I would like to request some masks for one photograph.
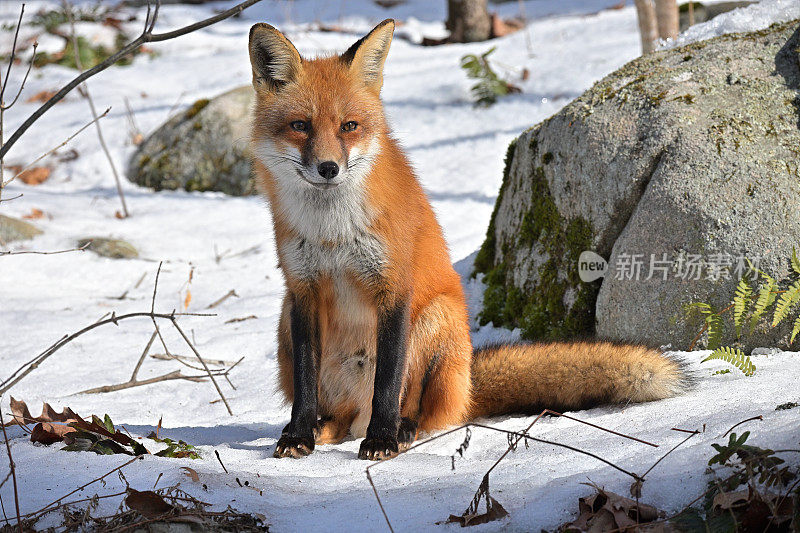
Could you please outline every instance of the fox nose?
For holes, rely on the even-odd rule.
[[[338,164],[332,161],[326,161],[318,164],[318,170],[319,174],[327,180],[330,180],[337,176],[339,172],[339,168]]]

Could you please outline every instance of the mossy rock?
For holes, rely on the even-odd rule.
[[[678,262],[689,254],[711,260],[720,256],[761,258],[760,266],[778,278],[786,277],[793,246],[800,247],[800,20],[749,33],[728,35],[637,58],[599,82],[557,114],[522,134],[509,148],[504,179],[487,234],[474,266],[486,284],[481,322],[520,328],[525,339],[551,339],[598,335],[610,339],[687,347],[701,327],[685,317],[684,305],[700,300],[722,308],[731,300],[737,279],[705,279],[709,264],[698,281],[648,275],[650,257]],[[592,250],[610,262],[606,279],[583,284],[578,275],[578,257],[583,250]],[[781,344],[785,339],[786,329],[764,329],[741,344],[745,347]],[[633,253],[644,259],[640,280],[618,279],[618,267]],[[733,342],[733,332],[727,332],[724,342]]]
[[[0,215],[0,245],[16,241],[25,240],[29,240],[43,233],[42,231],[31,224],[21,220],[3,215]]]
[[[100,256],[115,259],[131,259],[139,257],[137,249],[131,244],[124,240],[98,237],[91,237],[80,239],[77,244],[77,248],[83,248],[93,252]]]
[[[251,177],[251,164],[247,149],[247,141],[249,137],[253,91],[251,85],[233,90],[211,99],[199,99],[188,108],[172,117],[141,144],[129,161],[127,178],[137,184],[157,190],[217,191],[236,196],[248,195],[255,192]]]

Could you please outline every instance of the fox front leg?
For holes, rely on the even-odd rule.
[[[317,424],[317,373],[311,338],[312,329],[309,311],[293,297],[290,313],[290,322],[292,345],[294,395],[290,422],[284,429],[274,452],[275,458],[290,457],[297,458],[309,455],[314,449],[315,441],[314,430]]]
[[[391,457],[399,453],[398,434],[400,423],[400,396],[405,372],[406,354],[410,316],[409,303],[404,301],[387,308],[379,309],[378,322],[374,387],[371,418],[366,433],[366,437],[361,443],[358,457],[362,459],[379,460]]]

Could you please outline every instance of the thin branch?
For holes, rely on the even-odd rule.
[[[4,251],[0,250],[0,257],[8,255],[21,255],[25,254],[48,255],[52,255],[72,252],[77,251],[84,251],[91,243],[91,241],[83,245],[84,246],[64,250],[52,251]]]
[[[183,338],[189,347],[191,349],[206,371],[230,415],[233,416],[232,410],[214,377],[214,375],[208,367],[206,363],[192,343],[177,323],[177,320],[172,320],[173,325]]]
[[[40,156],[35,160],[26,166],[20,171],[6,181],[2,183],[2,189],[23,173],[41,160],[50,155],[66,144],[98,120],[104,118],[110,111],[111,107],[109,107],[100,115],[95,119],[94,119],[83,126],[60,144]]]
[[[105,474],[86,483],[48,504],[36,511],[26,516],[35,516],[47,513],[53,510],[53,506],[59,507],[64,499],[84,489],[90,485],[104,479],[114,473],[121,470],[135,461],[143,459],[144,455],[140,455],[132,458],[130,460],[115,468]]]
[[[20,533],[24,532],[23,531],[20,515],[19,496],[14,462],[12,457],[10,445],[2,415],[2,409],[0,409],[0,426],[2,428],[4,439],[9,461],[9,465],[12,479],[17,519],[17,525]]]
[[[119,322],[128,319],[146,317],[152,319],[164,319],[171,320],[180,316],[216,316],[212,314],[186,313],[172,313],[168,314],[147,312],[134,312],[121,315],[112,314],[110,318],[100,320],[74,333],[64,336],[40,354],[20,367],[10,376],[0,383],[0,395],[4,394],[8,390],[38,367],[44,361],[61,348],[76,338],[98,327],[110,324],[118,325]]]
[[[16,51],[16,47],[26,4],[22,4],[14,36],[11,52],[5,77],[0,88],[0,105],[2,105],[4,95],[9,81],[11,69],[14,62]]]
[[[137,38],[97,65],[83,72],[77,76],[60,90],[26,119],[0,148],[0,159],[2,159],[25,132],[43,115],[58,102],[79,85],[92,76],[108,68],[146,43],[164,41],[185,35],[241,13],[245,9],[261,1],[262,0],[247,0],[227,10],[207,19],[170,32],[156,34],[152,33],[157,17],[159,3],[157,3],[149,24],[143,33]]]
[[[737,427],[747,422],[758,420],[763,420],[763,415],[758,415],[744,420],[734,425],[726,432],[720,437],[724,438],[730,433]]]
[[[38,46],[38,42],[34,42],[32,49],[32,53],[27,70],[24,76],[17,93],[11,103],[7,105],[2,104],[3,110],[7,110],[15,105],[19,98],[24,88],[27,81],[32,68]]]
[[[132,380],[119,384],[103,386],[85,390],[75,394],[90,394],[114,392],[131,388],[148,385],[161,382],[173,380],[184,380],[198,382],[203,380],[207,377],[205,375],[195,376],[184,376],[179,370],[163,375],[142,380]]]
[[[153,332],[140,357],[134,369],[129,381],[134,382],[140,369],[142,364],[148,353],[156,337],[156,332]]]
[[[383,514],[390,531],[394,531],[369,470],[402,455],[414,449],[469,427],[477,427],[503,433],[509,437],[509,446],[483,476],[484,481],[488,480],[488,476],[492,471],[511,451],[515,450],[519,442],[524,439],[561,447],[592,457],[630,476],[637,481],[642,481],[643,477],[628,471],[601,457],[586,451],[564,444],[533,437],[528,434],[530,430],[543,416],[548,415],[563,417],[615,435],[651,446],[658,447],[658,445],[578,419],[546,408],[521,432],[517,432],[473,422],[467,423],[429,438],[413,445],[403,452],[380,462],[374,463],[365,468],[365,472],[374,494]],[[480,488],[478,494],[482,493]]]
[[[79,89],[87,101],[95,124],[99,143],[105,154],[115,180],[118,195],[121,202],[123,219],[129,217],[129,213],[127,207],[118,171],[105,141],[95,105],[86,82],[84,82]],[[72,7],[68,0],[62,0],[62,4],[70,25],[71,38],[73,46],[73,53],[78,72],[83,72],[82,62],[80,56],[79,43],[76,34],[73,15],[72,17]]]
[[[230,291],[220,298],[214,302],[208,305],[206,309],[212,309],[218,306],[231,297],[235,297],[238,298],[239,296],[233,288]]]

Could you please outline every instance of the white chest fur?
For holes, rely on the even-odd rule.
[[[386,261],[385,247],[378,238],[368,233],[358,233],[346,242],[332,243],[297,237],[284,242],[280,247],[282,267],[295,278],[306,280],[314,280],[326,275],[335,279],[342,277],[347,273],[353,274],[367,281],[380,275]]]

